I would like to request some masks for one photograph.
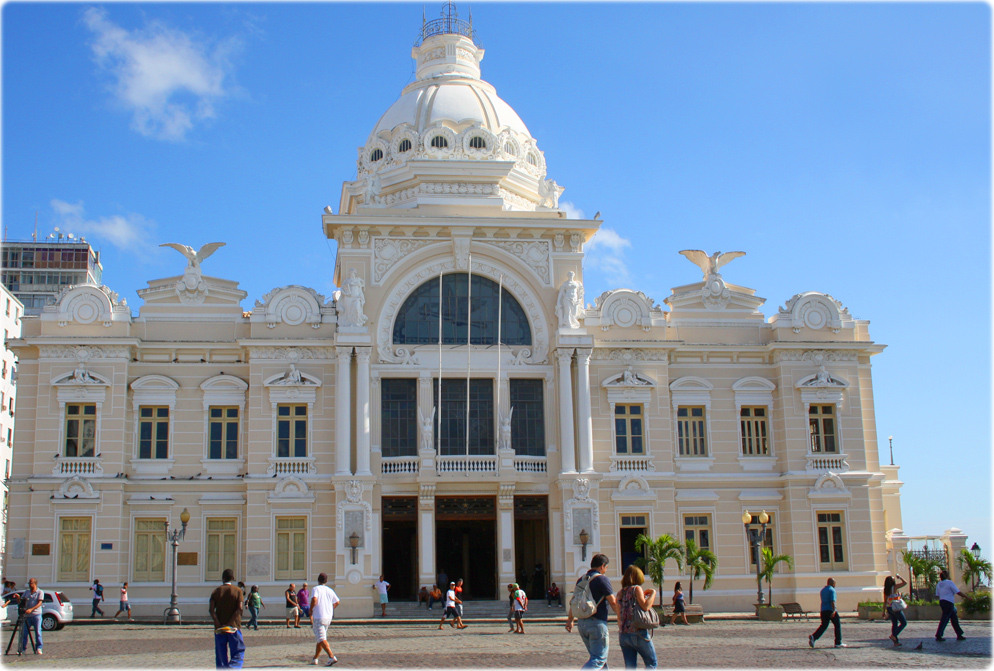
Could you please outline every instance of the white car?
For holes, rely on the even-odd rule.
[[[52,631],[60,629],[67,623],[72,622],[73,618],[73,607],[69,598],[64,592],[52,590],[43,590],[44,594],[42,610],[42,621],[41,626],[44,631]],[[16,603],[11,603],[6,609],[5,616],[6,622],[15,623],[18,615],[18,608]]]

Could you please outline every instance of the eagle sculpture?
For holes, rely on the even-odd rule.
[[[163,243],[159,247],[170,247],[178,251],[188,259],[188,269],[199,271],[200,263],[215,252],[219,248],[227,244],[223,242],[215,242],[203,245],[199,251],[195,251],[192,247],[176,243]]]
[[[704,275],[705,279],[709,276],[718,274],[718,269],[732,260],[746,254],[745,252],[739,251],[729,252],[723,253],[719,251],[709,255],[702,250],[682,250],[679,253],[687,258],[701,269]]]

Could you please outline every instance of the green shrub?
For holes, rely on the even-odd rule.
[[[909,599],[907,602],[908,605],[923,606],[938,606],[939,604],[938,600]]]
[[[857,607],[864,607],[872,609],[883,610],[884,608],[884,602],[866,601],[864,602],[859,602]]]
[[[991,609],[991,596],[990,592],[969,592],[964,598],[962,604],[964,609],[968,614],[981,613],[989,613]]]

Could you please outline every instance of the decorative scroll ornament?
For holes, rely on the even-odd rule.
[[[362,480],[348,480],[345,486],[346,500],[350,503],[362,503],[364,487]]]
[[[59,494],[61,498],[70,499],[100,499],[99,495],[94,489],[91,484],[78,476],[73,476],[62,482],[59,488]]]
[[[294,285],[274,289],[265,295],[260,301],[256,301],[253,316],[257,314],[262,315],[268,328],[274,328],[281,323],[294,326],[306,323],[313,328],[320,328],[322,321],[322,309],[331,310],[325,306],[325,297],[310,288]]]
[[[377,284],[381,282],[393,266],[414,252],[437,241],[413,238],[404,238],[374,237],[373,242],[374,257],[373,266],[373,283]]]
[[[550,260],[551,248],[550,241],[546,240],[523,241],[515,240],[509,241],[490,240],[481,242],[481,244],[496,247],[514,256],[520,260],[530,269],[547,285],[551,284],[550,273]]]

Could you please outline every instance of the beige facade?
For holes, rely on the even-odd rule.
[[[20,342],[18,431],[8,547],[8,576],[21,583],[29,574],[78,594],[96,577],[109,586],[128,580],[137,613],[160,612],[168,602],[171,559],[163,531],[186,508],[192,515],[176,568],[181,608],[201,609],[208,589],[226,566],[273,598],[287,584],[328,572],[344,602],[342,615],[373,614],[373,579],[385,572],[398,599],[436,581],[439,573],[465,578],[473,599],[504,598],[500,585],[521,579],[566,584],[578,577],[594,551],[610,555],[613,580],[633,557],[635,535],[693,537],[715,551],[720,564],[711,590],[695,585],[694,601],[723,610],[748,610],[756,600],[755,574],[742,521],[744,511],[771,515],[767,540],[796,563],[774,581],[774,601],[810,601],[829,575],[836,577],[842,608],[876,595],[893,556],[890,538],[901,536],[898,470],[878,461],[870,360],[883,349],[837,300],[818,292],[798,293],[767,319],[755,291],[724,280],[734,254],[684,253],[693,264],[661,307],[640,291],[617,289],[590,300],[583,297],[583,250],[602,222],[567,219],[557,204],[562,188],[546,177],[544,157],[522,121],[480,76],[481,49],[450,23],[441,32],[429,24],[414,51],[418,73],[360,148],[357,179],[344,185],[338,214],[326,208],[323,231],[337,243],[334,297],[292,284],[272,290],[243,313],[238,285],[201,272],[217,245],[182,250],[189,261],[182,275],[148,282],[137,317],[107,287],[73,286],[37,318],[26,319]],[[684,577],[671,565],[665,590]]]

